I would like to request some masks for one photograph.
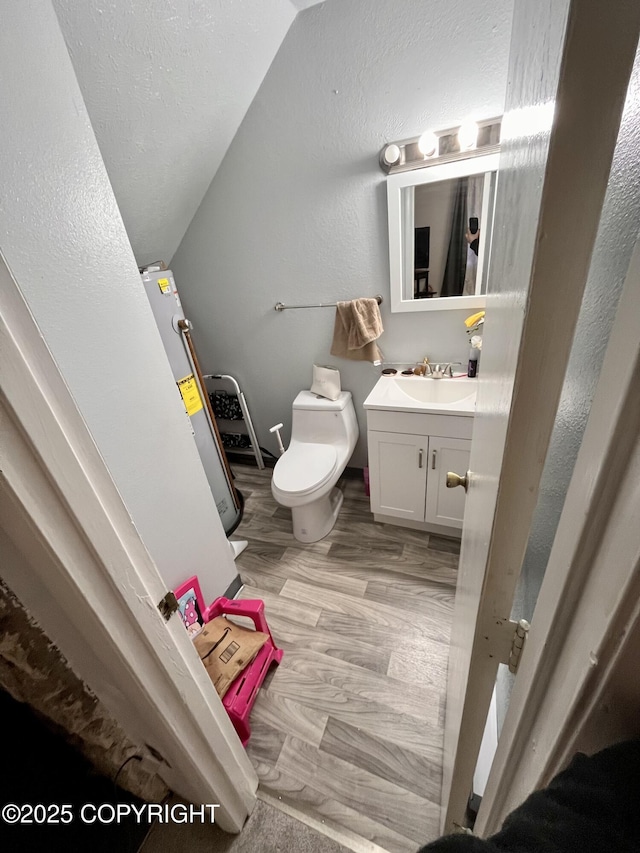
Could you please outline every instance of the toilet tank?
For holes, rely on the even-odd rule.
[[[358,429],[356,416],[350,391],[342,391],[338,399],[334,401],[318,396],[307,390],[299,392],[293,403],[292,437],[301,442],[334,443],[346,443],[354,446],[358,436]]]

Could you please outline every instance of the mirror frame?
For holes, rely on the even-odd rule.
[[[390,278],[390,309],[392,313],[403,312],[485,308],[486,295],[439,297],[432,299],[404,299],[405,248],[402,230],[402,189],[489,172],[498,172],[499,152],[446,162],[441,162],[429,167],[400,172],[389,175],[387,184]],[[481,238],[478,267],[481,268],[481,258],[484,254],[485,241]]]

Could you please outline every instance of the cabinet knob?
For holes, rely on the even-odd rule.
[[[447,488],[454,488],[462,485],[466,493],[468,490],[470,474],[468,470],[465,475],[462,477],[456,473],[452,472],[448,472],[446,478],[446,484]]]

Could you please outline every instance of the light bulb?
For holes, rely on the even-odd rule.
[[[421,135],[418,141],[418,148],[425,157],[430,157],[437,153],[438,147],[438,139],[433,132],[427,131]]]
[[[401,152],[399,146],[395,144],[390,144],[384,149],[383,156],[383,160],[388,166],[392,166],[399,161]]]
[[[472,121],[467,121],[458,129],[458,139],[461,150],[474,148],[477,142],[478,130],[478,124]]]

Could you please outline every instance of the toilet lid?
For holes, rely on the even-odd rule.
[[[331,445],[308,443],[298,443],[289,448],[284,455],[280,457],[274,469],[273,482],[276,488],[283,492],[291,494],[304,495],[322,486],[331,476],[335,469],[337,456],[335,448]]]

